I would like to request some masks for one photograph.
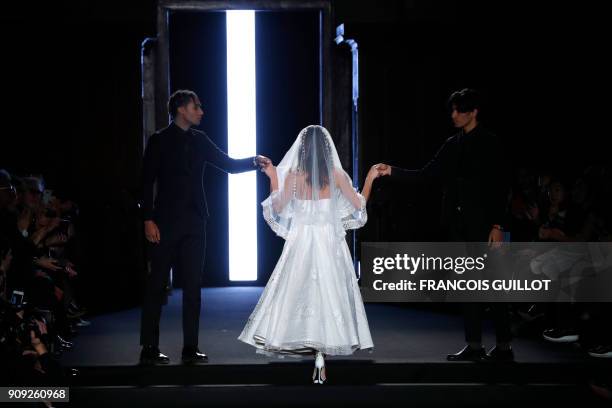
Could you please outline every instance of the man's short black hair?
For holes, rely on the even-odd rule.
[[[193,101],[195,103],[199,99],[195,92],[188,90],[176,90],[170,97],[168,103],[168,111],[172,119],[174,119],[178,111],[178,108],[182,106],[186,106],[188,103]]]
[[[471,112],[477,109],[480,111],[482,102],[481,96],[476,90],[468,88],[463,89],[458,91],[453,92],[450,96],[447,103],[449,110],[452,110],[454,106],[458,112]]]

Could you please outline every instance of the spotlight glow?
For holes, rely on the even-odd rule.
[[[232,157],[248,157],[256,154],[256,111],[255,58],[255,11],[226,11],[227,41],[227,89],[228,111],[228,154]],[[233,281],[252,281],[257,279],[257,218],[256,171],[239,174],[230,174],[228,180],[229,248],[229,278]]]

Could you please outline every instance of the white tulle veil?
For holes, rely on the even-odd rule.
[[[276,168],[279,189],[274,191],[262,203],[264,218],[277,235],[287,239],[295,223],[316,224],[331,223],[339,236],[345,236],[345,230],[359,228],[367,222],[367,216],[365,199],[352,185],[352,180],[343,169],[330,133],[323,126],[311,125],[301,130],[291,147]]]

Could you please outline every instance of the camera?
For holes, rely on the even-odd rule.
[[[21,344],[21,347],[29,346],[32,340],[31,336],[31,332],[44,343],[48,346],[48,335],[41,333],[38,325],[37,320],[43,322],[46,326],[49,321],[44,312],[33,307],[26,302],[21,301],[17,304],[9,303],[3,300],[0,300],[0,343],[13,343],[17,342]],[[19,292],[16,296],[22,296],[23,292],[17,291],[13,292]],[[22,318],[18,316],[20,312],[23,312]]]
[[[24,297],[24,291],[14,290],[11,297],[11,303],[14,307],[18,308],[22,306]]]
[[[67,265],[67,261],[65,259],[61,258],[56,260],[56,265],[64,270],[65,270]]]
[[[53,229],[52,234],[63,234],[68,235],[70,226],[71,224],[70,220],[62,218],[61,217],[59,224]]]

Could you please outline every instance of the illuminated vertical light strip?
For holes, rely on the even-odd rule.
[[[239,11],[226,11],[227,43],[227,89],[228,111],[228,153],[231,157],[238,158],[256,155],[256,106],[255,63],[255,11]],[[229,175],[228,183],[229,245],[229,278],[233,281],[251,281],[257,279],[257,236],[256,171]]]

